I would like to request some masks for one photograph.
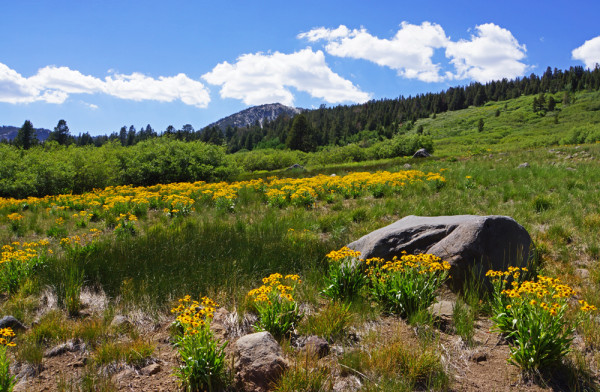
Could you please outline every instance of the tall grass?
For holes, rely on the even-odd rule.
[[[228,216],[218,219],[213,215],[173,222],[170,226],[156,225],[149,228],[147,232],[141,235],[124,239],[109,239],[99,243],[96,251],[85,258],[85,281],[101,288],[112,298],[122,295],[137,305],[162,306],[175,297],[181,297],[188,293],[209,293],[225,303],[233,303],[242,299],[249,287],[262,277],[274,272],[307,274],[311,270],[323,268],[322,263],[323,256],[330,248],[329,244],[312,235],[290,237],[288,231],[290,227],[298,226],[298,217],[280,218],[278,211],[264,211],[264,215],[246,219]],[[121,289],[129,285],[136,288],[125,292]]]

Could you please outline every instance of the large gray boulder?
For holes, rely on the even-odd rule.
[[[281,375],[288,365],[283,356],[282,350],[277,342],[269,332],[258,332],[241,337],[235,344],[234,361],[235,375],[234,382],[237,390],[246,391],[266,392]]]
[[[454,288],[459,288],[470,271],[483,277],[489,269],[502,270],[510,266],[524,266],[528,261],[531,242],[531,238],[527,231],[512,218],[505,216],[496,216],[457,215],[432,217],[408,216],[392,224],[377,230],[349,244],[348,247],[361,252],[361,258],[381,257],[389,261],[395,256],[401,256],[403,250],[410,254],[427,253],[433,254],[450,263],[452,280],[448,283]]]

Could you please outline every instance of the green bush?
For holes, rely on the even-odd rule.
[[[302,317],[302,315],[295,300],[292,295],[298,282],[300,282],[298,275],[288,275],[284,276],[278,273],[274,273],[267,277],[263,278],[263,285],[256,289],[251,290],[248,295],[253,302],[254,307],[258,313],[258,321],[254,328],[258,331],[268,331],[277,339],[284,337],[290,333]]]
[[[523,274],[528,272],[527,268],[510,267],[508,271],[488,271],[487,276],[491,278],[494,289],[492,304],[493,312],[492,319],[497,330],[506,336],[510,344],[510,355],[509,362],[519,367],[526,372],[536,372],[544,370],[559,363],[565,355],[569,353],[575,327],[568,318],[569,302],[575,293],[569,286],[560,283],[559,279],[538,275],[535,281],[523,281]],[[580,315],[597,309],[581,299]]]
[[[426,309],[434,302],[436,292],[448,278],[450,265],[434,255],[429,254],[409,255],[404,254],[400,259],[395,257],[392,261],[385,261],[381,259],[370,259],[366,261],[370,266],[369,274],[371,278],[370,294],[385,310],[408,318],[422,310]]]
[[[210,327],[210,322],[217,304],[207,297],[203,298],[201,302],[191,300],[190,295],[179,300],[180,306],[171,310],[178,315],[175,322],[175,327],[182,333],[175,337],[175,343],[182,362],[177,370],[176,374],[183,384],[185,391],[192,392],[221,390],[225,383],[225,349],[228,342],[221,344],[215,339]]]
[[[325,287],[322,292],[322,294],[334,300],[350,301],[360,294],[361,291],[368,281],[367,277],[363,268],[363,264],[359,258],[361,252],[354,251],[346,247],[344,247],[339,250],[330,252],[327,256],[329,263],[328,274],[325,279]]]

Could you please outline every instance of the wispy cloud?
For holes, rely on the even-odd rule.
[[[417,25],[403,22],[394,36],[389,39],[374,37],[365,28],[351,30],[342,25],[335,29],[320,27],[298,35],[299,39],[305,39],[310,42],[325,41],[324,49],[331,55],[346,58],[363,59],[396,70],[401,77],[429,82],[437,82],[454,79],[470,79],[481,82],[507,77],[511,78],[523,75],[528,66],[520,60],[525,59],[526,47],[518,42],[511,32],[494,24],[483,24],[475,27],[476,34],[472,35],[469,40],[452,41],[438,24],[427,22]],[[437,64],[432,61],[436,49],[445,49],[445,54],[448,64]],[[452,67],[453,71],[443,71],[448,67]]]
[[[173,76],[153,78],[140,73],[133,73],[129,75],[115,73],[102,79],[94,77],[66,67],[49,66],[39,69],[37,73],[30,77],[24,77],[4,64],[0,63],[0,102],[17,103],[29,103],[39,101],[58,104],[63,103],[71,94],[106,94],[123,99],[136,101],[149,100],[168,102],[179,100],[188,105],[205,108],[210,101],[208,89],[200,82],[192,79],[182,73]]]
[[[592,69],[598,64],[600,64],[600,36],[588,40],[581,46],[577,48],[572,51],[572,55],[573,59],[579,60],[585,63],[586,67]]]
[[[331,70],[325,61],[324,52],[307,48],[294,53],[288,54],[277,52],[270,54],[258,53],[241,55],[234,64],[224,62],[219,64],[201,77],[209,83],[221,86],[220,97],[239,99],[248,105],[253,105],[277,102],[287,105],[294,105],[294,96],[290,88],[307,93],[313,97],[320,98],[329,103],[356,102],[364,102],[370,99],[371,95],[362,91],[350,81],[343,78]]]

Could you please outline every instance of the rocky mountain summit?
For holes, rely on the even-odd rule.
[[[265,120],[271,121],[283,114],[288,115],[291,117],[304,111],[305,109],[290,107],[277,103],[267,104],[252,107],[221,119],[218,121],[209,125],[208,127],[212,127],[216,126],[224,130],[229,126],[234,127],[244,127],[248,125],[253,125],[257,120],[261,126]]]

